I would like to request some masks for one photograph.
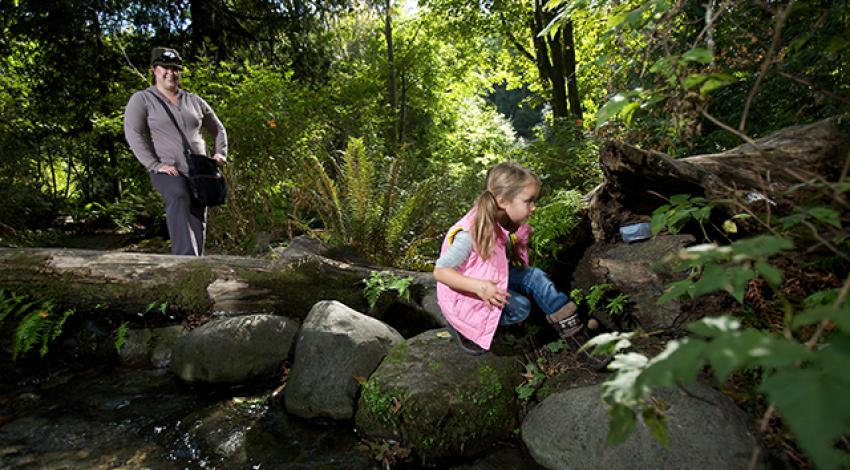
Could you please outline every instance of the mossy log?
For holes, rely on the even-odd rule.
[[[387,269],[342,262],[316,255],[267,259],[227,256],[190,257],[140,253],[60,249],[20,249],[0,248],[0,288],[31,295],[82,311],[96,311],[133,318],[145,313],[146,321],[156,318],[150,306],[167,304],[168,310],[181,316],[196,313],[242,314],[257,313],[271,313],[302,320],[316,302],[323,300],[337,300],[359,311],[369,311],[363,293],[363,281],[374,270]],[[419,287],[414,293],[423,296],[421,283],[427,284],[428,274],[398,272],[414,276]]]
[[[850,158],[850,140],[846,120],[839,117],[822,120],[812,124],[786,128],[765,137],[721,153],[692,156],[677,159],[660,152],[640,149],[621,142],[607,142],[600,150],[600,160],[605,180],[585,197],[590,201],[588,214],[596,241],[610,241],[617,236],[619,226],[629,223],[647,220],[654,209],[665,203],[664,198],[677,194],[689,194],[714,200],[732,198],[741,198],[753,190],[770,198],[794,184],[815,180],[836,181]]]

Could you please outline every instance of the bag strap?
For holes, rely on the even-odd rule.
[[[150,90],[147,90],[162,106],[174,125],[181,137],[184,150],[184,155],[190,170],[190,174],[194,172],[193,163],[190,157],[191,152],[191,148],[186,137],[180,128],[175,117],[168,106],[163,99]]]

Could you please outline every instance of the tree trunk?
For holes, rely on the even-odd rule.
[[[600,160],[605,180],[585,197],[590,201],[588,213],[596,241],[613,240],[618,234],[618,226],[641,220],[648,220],[654,210],[665,203],[664,199],[676,194],[689,194],[715,200],[731,198],[742,199],[750,192],[757,192],[771,198],[777,196],[791,185],[817,179],[836,181],[850,156],[850,136],[838,126],[836,117],[807,125],[790,127],[755,141],[755,145],[748,143],[722,153],[675,159],[663,153],[639,149],[620,142],[607,142],[600,150]]]
[[[391,0],[386,0],[385,9],[385,16],[384,33],[387,49],[387,79],[388,97],[392,118],[393,128],[391,133],[390,146],[390,151],[394,156],[396,153],[396,147],[399,142],[399,137],[400,125],[399,121],[396,73],[394,54],[392,30],[392,11]]]
[[[583,111],[577,83],[576,69],[575,45],[574,40],[573,25],[571,21],[567,21],[562,27],[562,31],[564,44],[564,71],[566,75],[569,104],[571,113],[577,119],[582,119],[583,115]]]
[[[531,19],[529,22],[531,34],[535,48],[535,55],[538,71],[542,82],[549,87],[551,92],[550,101],[554,117],[565,117],[569,115],[567,107],[566,85],[564,72],[563,53],[562,45],[560,41],[560,32],[553,38],[548,39],[540,36],[540,34],[551,19],[551,15],[543,10],[543,0],[535,0]]]
[[[202,313],[229,314],[271,313],[302,320],[317,301],[337,300],[361,312],[369,311],[363,292],[364,281],[373,271],[387,269],[344,262],[289,248],[277,260],[227,256],[190,257],[141,253],[54,249],[20,249],[0,248],[0,288],[52,301],[58,306],[75,308],[79,312],[93,312],[133,321],[169,323],[149,311],[151,305],[167,304],[169,313],[178,316]],[[439,326],[438,315],[433,298],[434,284],[430,274],[395,271],[395,275],[415,277],[403,316],[397,306],[388,305],[369,313],[379,318],[388,315],[417,319],[431,327]]]

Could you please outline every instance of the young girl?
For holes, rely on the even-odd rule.
[[[563,293],[557,290],[544,271],[528,266],[528,246],[531,227],[525,222],[534,211],[541,181],[533,172],[515,163],[501,163],[489,170],[486,179],[486,188],[477,198],[472,209],[450,229],[443,243],[440,256],[435,265],[434,276],[437,281],[437,299],[451,330],[464,350],[471,353],[482,353],[489,349],[497,326],[519,323],[529,316],[532,298],[546,315],[548,321],[562,337],[572,339],[583,327],[578,317],[576,305]]]

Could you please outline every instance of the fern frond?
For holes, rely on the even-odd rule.
[[[42,309],[35,309],[27,314],[19,323],[14,334],[12,356],[15,361],[18,356],[27,352],[47,334],[49,330],[48,312]]]
[[[314,154],[309,154],[304,161],[301,178],[301,190],[306,192],[310,207],[317,211],[326,229],[338,233],[344,231],[345,225],[343,215],[343,209],[336,183],[331,178],[318,158]]]
[[[343,182],[346,206],[348,210],[349,221],[348,228],[352,233],[352,241],[361,246],[368,246],[369,235],[376,219],[377,212],[373,200],[375,188],[375,168],[374,163],[366,151],[362,139],[356,138],[351,138],[344,153],[343,168]]]

